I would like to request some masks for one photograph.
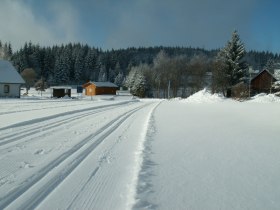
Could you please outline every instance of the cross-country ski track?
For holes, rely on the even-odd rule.
[[[85,209],[126,209],[132,205],[136,186],[137,175],[139,168],[137,168],[141,145],[145,138],[146,129],[150,114],[158,103],[144,103],[137,101],[123,101],[119,102],[75,109],[71,106],[73,110],[47,115],[43,113],[32,119],[19,122],[12,122],[7,126],[0,128],[0,164],[7,169],[0,172],[0,209],[54,209],[74,209],[78,208]],[[20,115],[31,110],[14,113]],[[137,133],[131,132],[136,129],[141,131]],[[9,167],[6,166],[9,160]]]
[[[184,209],[193,210],[210,209],[248,210],[279,209],[280,185],[279,177],[280,149],[279,133],[280,117],[280,96],[260,94],[242,103],[216,94],[211,94],[205,89],[185,99],[162,100],[158,99],[138,99],[131,96],[111,96],[53,99],[49,97],[36,97],[16,99],[0,99],[0,209],[48,210],[52,209],[71,210],[144,210],[179,210]]]

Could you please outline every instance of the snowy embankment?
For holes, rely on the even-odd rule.
[[[280,183],[279,179],[280,171],[280,143],[279,139],[280,111],[279,103],[259,103],[267,100],[265,96],[258,96],[259,100],[254,103],[248,102],[237,102],[212,95],[204,91],[202,91],[185,100],[173,101],[163,101],[153,114],[149,133],[145,145],[144,160],[139,178],[137,200],[134,209],[189,209],[193,210],[208,209],[249,209],[253,210],[272,209],[279,209],[280,203]]]
[[[212,94],[206,89],[204,89],[192,95],[187,98],[182,100],[182,102],[187,103],[211,103],[222,102],[226,99],[224,97],[219,94]]]
[[[262,93],[264,94],[259,94],[253,97],[252,98],[249,102],[264,103],[280,103],[280,97],[278,97],[273,94],[266,94]]]

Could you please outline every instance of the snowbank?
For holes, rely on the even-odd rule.
[[[171,101],[179,101],[183,99],[181,97],[178,97],[169,99]]]
[[[192,95],[185,99],[181,100],[184,103],[211,103],[222,102],[226,100],[228,100],[220,94],[211,94],[209,90],[204,89]],[[280,103],[280,97],[279,97],[274,94],[268,94],[262,93],[250,98],[252,99],[244,102],[264,103]]]
[[[247,102],[265,103],[272,103],[277,102],[275,103],[280,103],[280,97],[278,97],[274,94],[268,94],[262,93],[257,95],[253,97],[252,98],[252,99]]]
[[[194,94],[183,100],[181,101],[184,103],[210,103],[221,102],[225,100],[225,99],[222,95],[218,94],[211,94],[208,90],[204,89]]]

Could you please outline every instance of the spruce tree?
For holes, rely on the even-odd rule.
[[[99,72],[98,81],[101,82],[106,82],[107,80],[106,67],[103,65],[102,65]]]
[[[50,75],[54,76],[53,75],[54,58],[50,48],[46,48],[48,49],[45,49],[45,55],[43,61],[43,70],[42,75],[43,77],[48,79]]]
[[[245,53],[245,48],[243,43],[242,43],[236,30],[232,33],[232,36],[230,41],[228,41],[228,42],[224,48],[220,50],[216,59],[216,62],[219,63],[219,66],[222,66],[222,69],[218,68],[216,73],[215,71],[214,74],[214,82],[213,80],[214,84],[216,80],[221,81],[222,81],[224,87],[220,87],[225,95],[225,89],[229,89],[236,84],[240,82],[245,80],[247,75],[247,65],[243,58],[244,58],[246,51]]]
[[[273,59],[268,59],[268,60],[264,68],[270,72],[270,73],[274,74],[275,63]]]
[[[124,82],[125,87],[129,88],[130,89],[133,87],[135,80],[137,72],[136,73],[136,68],[134,67],[132,67],[128,75],[125,80],[125,84]]]
[[[137,71],[137,74],[136,72],[134,83],[131,89],[131,93],[134,95],[142,98],[145,97],[146,87],[146,80],[144,75],[142,71]]]
[[[69,81],[69,72],[68,68],[67,59],[65,57],[61,56],[56,60],[54,70],[55,68],[54,76],[54,80],[56,84],[61,85],[67,85]]]
[[[74,79],[77,83],[78,82],[81,80],[82,73],[84,68],[84,64],[83,59],[84,61],[83,54],[81,51],[77,54],[75,61],[74,68]]]
[[[147,86],[146,79],[142,70],[141,71],[141,66],[139,67],[133,67],[129,73],[129,74],[126,79],[125,84],[125,86],[129,88],[131,93],[132,94],[139,97],[144,97],[146,92]]]
[[[90,80],[94,81],[98,80],[98,76],[99,70],[97,63],[97,56],[95,50],[91,49],[89,50],[88,51],[86,57],[85,55],[84,64],[84,68],[83,77],[85,81]]]
[[[114,80],[114,84],[115,84],[120,87],[123,85],[124,79],[123,73],[119,72],[115,79]]]

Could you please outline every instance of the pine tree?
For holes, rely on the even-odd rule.
[[[53,77],[53,73],[54,63],[53,64],[54,59],[53,54],[50,48],[46,48],[48,49],[45,49],[45,55],[43,61],[43,67],[42,76],[45,78],[49,79],[49,76],[52,75]]]
[[[269,58],[264,68],[270,72],[270,73],[274,74],[275,63],[273,59],[270,58],[270,60]]]
[[[62,56],[56,59],[54,70],[55,68],[54,76],[54,80],[56,84],[64,84],[64,85],[68,83],[69,81],[69,72],[68,68],[67,59]]]
[[[116,71],[115,70],[110,68],[108,72],[109,73],[108,77],[108,81],[113,82],[116,76]]]
[[[32,48],[32,52],[29,56],[29,58],[30,64],[36,72],[37,75],[42,75],[43,67],[43,61],[42,56],[43,58],[42,53],[43,52],[40,48],[39,45],[33,46],[32,44],[31,50]]]
[[[11,60],[13,52],[12,54],[12,48],[10,43],[7,44],[6,42],[3,46],[1,41],[0,44],[0,59],[9,60]]]
[[[134,67],[132,67],[128,75],[125,80],[125,84],[124,82],[125,87],[129,88],[130,89],[133,87],[135,80],[137,72],[136,73],[136,68]]]
[[[107,80],[106,68],[103,64],[100,69],[99,76],[98,77],[98,81],[101,82],[106,82]]]
[[[131,93],[136,96],[143,98],[145,96],[146,88],[146,80],[142,71],[137,71],[137,74],[136,72],[134,83],[131,89]]]
[[[221,88],[224,94],[225,94],[226,90],[224,89],[229,89],[229,88],[245,79],[247,74],[247,65],[243,58],[245,54],[245,49],[244,45],[241,41],[237,32],[238,31],[234,31],[231,39],[224,48],[220,50],[216,59],[216,62],[219,63],[219,67],[222,67],[222,71],[220,68],[215,70],[217,70],[217,74],[214,73],[214,82],[215,84],[215,80],[224,81],[221,83],[225,86]]]
[[[129,73],[129,74],[126,79],[125,84],[125,86],[129,88],[131,93],[132,94],[136,96],[143,97],[144,97],[146,92],[147,86],[145,77],[142,70],[141,69],[137,67],[133,67]]]
[[[84,64],[84,70],[83,77],[85,81],[90,80],[94,81],[98,80],[98,76],[99,70],[97,63],[97,55],[95,51],[96,50],[91,49],[89,50],[88,51],[86,57],[85,55]]]
[[[124,81],[124,77],[122,72],[119,72],[114,81],[114,85],[115,84],[120,87],[122,86]]]
[[[21,73],[24,69],[25,69],[29,67],[27,60],[27,58],[23,50],[21,49],[18,54],[17,59],[14,59],[15,64]]]
[[[84,68],[83,55],[82,51],[80,51],[77,55],[75,60],[74,69],[74,79],[77,83],[78,82],[81,80],[82,73]]]

